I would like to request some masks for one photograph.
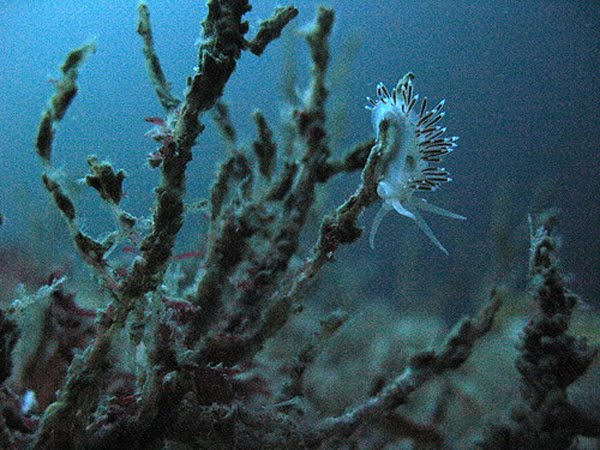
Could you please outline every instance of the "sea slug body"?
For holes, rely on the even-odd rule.
[[[437,166],[443,156],[456,149],[458,137],[444,137],[447,128],[439,125],[445,114],[442,110],[445,103],[444,99],[431,110],[427,110],[427,98],[423,99],[417,108],[418,97],[413,90],[413,74],[409,73],[401,79],[391,93],[381,82],[377,85],[377,99],[366,98],[369,102],[367,109],[371,110],[373,127],[376,134],[384,165],[383,175],[378,183],[377,192],[383,203],[374,220],[369,239],[371,248],[374,248],[374,242],[377,230],[384,216],[392,209],[402,215],[413,219],[419,227],[439,249],[449,254],[417,210],[422,210],[451,218],[465,220],[465,217],[428,203],[425,199],[415,196],[417,192],[429,192],[437,190],[442,184],[452,180],[445,168]],[[385,140],[381,137],[382,122],[386,122]]]

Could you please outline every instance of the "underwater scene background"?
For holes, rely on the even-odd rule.
[[[443,343],[450,329],[464,316],[477,314],[496,287],[504,298],[493,327],[460,370],[429,383],[399,408],[404,419],[375,432],[359,428],[348,435],[291,439],[325,448],[376,448],[383,443],[390,448],[463,448],[478,439],[485,444],[486,423],[509,417],[509,401],[519,395],[519,373],[514,365],[524,328],[536,313],[530,298],[536,290],[530,252],[537,216],[550,208],[559,220],[555,231],[560,270],[569,289],[580,297],[573,311],[571,334],[587,336],[592,349],[600,343],[600,206],[600,126],[600,7],[593,1],[332,1],[327,3],[336,13],[329,44],[331,58],[327,75],[326,140],[333,159],[340,159],[358,145],[376,139],[365,97],[376,97],[378,82],[393,87],[406,72],[413,72],[415,92],[428,98],[430,109],[444,98],[448,136],[459,136],[457,149],[442,162],[454,181],[422,196],[434,204],[467,217],[465,222],[422,213],[450,255],[441,252],[411,219],[394,213],[383,218],[372,250],[367,239],[380,202],[372,202],[358,222],[364,234],[351,245],[341,245],[302,293],[302,307],[286,318],[287,325],[232,371],[216,376],[247,383],[243,387],[223,381],[241,404],[284,403],[285,377],[307,340],[317,335],[319,319],[336,311],[345,317],[302,370],[306,417],[336,417],[379,391],[408,365],[409,355]],[[138,219],[140,235],[151,229],[152,208],[162,168],[149,168],[147,156],[160,147],[147,132],[165,115],[147,75],[140,37],[137,32],[137,1],[47,1],[5,0],[0,6],[0,128],[4,140],[0,146],[0,304],[33,339],[29,349],[16,342],[13,375],[7,381],[21,405],[29,391],[37,398],[22,414],[36,422],[19,431],[43,448],[43,412],[61,386],[66,368],[99,333],[92,317],[107,308],[113,295],[94,264],[91,271],[73,244],[68,226],[40,178],[43,170],[35,145],[41,115],[57,85],[65,55],[93,40],[98,48],[79,71],[79,92],[57,129],[52,151],[52,165],[77,209],[77,227],[100,240],[115,228],[110,209],[83,180],[90,170],[86,158],[92,154],[127,173],[119,206]],[[218,120],[207,114],[187,168],[185,203],[204,205],[186,215],[162,283],[193,284],[195,272],[204,271],[217,221],[212,221],[206,203],[222,164],[234,149],[250,154],[257,132],[253,113],[260,108],[281,148],[289,137],[290,116],[298,119],[298,110],[290,99],[306,100],[312,80],[310,50],[304,42],[321,1],[294,1],[299,13],[259,57],[244,50],[222,94],[237,136],[233,142],[223,138]],[[208,12],[205,2],[186,0],[148,1],[157,55],[175,96],[184,99],[187,79],[198,71],[198,50],[203,41],[201,24]],[[48,319],[43,311],[58,288],[73,294],[74,304],[64,309],[85,308],[86,331],[71,338],[69,354],[52,373],[59,380],[43,388],[35,368],[44,337],[37,336]],[[304,267],[320,234],[321,221],[358,189],[362,170],[340,173],[317,187],[295,255],[285,263],[288,279]],[[583,411],[599,411],[598,356],[570,397]],[[135,375],[137,390],[143,392],[139,374],[152,365],[140,356],[140,338],[122,356],[110,355],[123,378]],[[249,22],[248,40],[281,2],[255,1],[244,19]],[[130,266],[141,251],[125,243],[110,250],[111,268]],[[444,408],[468,412],[433,419],[443,397],[449,402]],[[222,282],[244,291],[252,288],[232,272]],[[182,444],[201,449],[206,436],[194,435]],[[27,298],[44,306],[15,308],[13,300]],[[171,435],[154,437],[176,448]],[[580,437],[581,449],[598,445]],[[232,442],[214,441],[212,446],[226,448]],[[15,434],[12,444],[30,441]],[[415,427],[426,423],[429,427],[419,435]],[[211,397],[207,404],[229,402]],[[203,360],[211,369],[219,360]],[[29,318],[27,308],[39,310]],[[237,448],[253,447],[240,441]]]

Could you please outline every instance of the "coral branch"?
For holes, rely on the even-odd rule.
[[[97,337],[93,345],[89,347],[81,356],[75,358],[69,369],[65,383],[61,389],[57,400],[46,409],[40,427],[37,431],[33,448],[37,449],[56,448],[76,448],[82,446],[90,416],[95,410],[102,391],[101,389],[108,374],[107,357],[115,335],[120,330],[116,325]]]
[[[368,140],[357,145],[347,153],[343,159],[334,161],[327,162],[322,168],[318,175],[319,181],[323,183],[333,176],[345,172],[349,173],[363,169],[370,153],[375,144],[375,140]]]
[[[171,84],[167,81],[154,46],[153,36],[151,27],[149,11],[146,2],[141,2],[138,7],[138,21],[137,32],[142,37],[143,43],[143,52],[145,59],[148,76],[155,90],[161,104],[167,112],[177,109],[181,102],[181,100],[174,96],[171,91]]]
[[[141,245],[142,255],[134,263],[133,267],[123,285],[123,291],[126,298],[135,299],[158,286],[170,257],[176,237],[183,223],[185,186],[185,172],[187,165],[192,158],[192,148],[203,128],[199,120],[202,115],[214,106],[222,94],[225,84],[235,69],[237,60],[243,48],[243,37],[248,28],[247,23],[242,21],[242,17],[250,8],[246,0],[213,1],[208,2],[208,15],[203,23],[204,33],[204,41],[199,50],[199,71],[191,78],[189,89],[181,109],[181,113],[173,134],[173,148],[171,156],[163,161],[161,184],[157,187],[152,230],[144,239]]]
[[[87,161],[93,174],[85,176],[86,184],[92,187],[98,191],[102,199],[110,203],[119,204],[123,194],[122,185],[126,175],[122,169],[115,173],[111,164],[107,162],[100,162],[96,157],[90,156]]]
[[[494,316],[500,306],[500,298],[493,292],[492,297],[488,305],[484,307],[474,319],[465,319],[459,323],[449,335],[446,342],[438,352],[430,351],[417,354],[413,356],[409,365],[404,372],[383,388],[379,394],[354,407],[342,415],[328,418],[322,421],[320,425],[307,434],[306,441],[309,446],[317,446],[327,439],[333,436],[348,436],[358,428],[364,421],[393,412],[395,408],[406,402],[409,395],[433,377],[449,370],[455,370],[468,358],[474,345],[478,339],[487,333],[491,327]]]
[[[568,400],[567,388],[584,373],[591,364],[598,350],[588,348],[586,339],[567,334],[571,315],[578,301],[577,296],[568,290],[560,270],[556,254],[558,243],[553,233],[557,220],[555,213],[547,212],[539,218],[540,225],[534,229],[530,217],[531,235],[531,247],[529,269],[533,302],[538,312],[525,327],[518,347],[520,353],[516,361],[516,366],[522,377],[522,403],[513,410],[511,424],[493,427],[479,444],[481,448],[550,448],[569,449],[577,435],[599,436],[600,424],[576,409]]]
[[[85,234],[79,227],[76,220],[76,210],[73,202],[59,180],[58,172],[52,167],[52,148],[56,127],[63,117],[78,91],[77,80],[80,68],[87,58],[96,51],[95,43],[90,43],[70,52],[67,56],[61,68],[62,75],[56,84],[56,90],[52,96],[40,122],[36,143],[37,152],[42,160],[43,168],[42,180],[46,188],[51,195],[57,207],[65,217],[75,244],[77,248],[87,263],[95,269],[97,273],[106,283],[115,298],[119,298],[119,294],[113,289],[114,283],[105,270],[106,264],[103,257],[113,242],[100,242]]]
[[[259,26],[259,30],[255,38],[248,43],[249,48],[252,53],[258,56],[262,54],[268,44],[272,41],[280,36],[283,29],[290,21],[298,15],[298,11],[295,7],[289,6],[284,7],[277,7],[274,12],[272,17],[261,22]]]
[[[213,110],[214,121],[216,124],[227,147],[233,149],[236,143],[236,131],[230,117],[228,105],[222,101],[218,101]]]
[[[96,46],[94,42],[83,46],[71,52],[67,57],[61,68],[62,75],[56,85],[56,91],[50,99],[49,104],[43,115],[42,120],[38,129],[36,144],[38,154],[46,164],[50,163],[53,140],[56,127],[63,117],[78,91],[77,81],[80,67],[87,58],[96,51]]]
[[[276,162],[275,159],[277,150],[277,146],[273,139],[273,132],[269,127],[263,114],[258,110],[254,112],[253,116],[258,133],[257,137],[253,143],[253,148],[258,160],[260,173],[266,180],[270,180],[273,174]]]

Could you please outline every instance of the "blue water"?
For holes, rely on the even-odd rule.
[[[369,113],[364,109],[365,97],[374,95],[377,82],[392,84],[409,70],[416,74],[415,91],[434,100],[446,99],[448,133],[460,136],[459,149],[443,162],[456,180],[429,197],[433,203],[468,217],[467,223],[431,216],[429,223],[451,254],[448,258],[436,249],[409,219],[390,214],[379,228],[376,251],[368,248],[366,236],[354,248],[340,250],[338,260],[361,258],[365,281],[377,295],[391,297],[406,288],[425,298],[442,297],[451,305],[463,305],[489,278],[523,283],[528,245],[527,214],[553,205],[560,209],[560,231],[565,241],[561,253],[565,271],[572,274],[572,288],[592,304],[600,299],[600,211],[599,204],[600,142],[600,9],[596,2],[506,1],[481,2],[331,1],[338,14],[332,41],[331,110],[344,112],[329,121],[336,130],[335,154],[373,136]],[[80,74],[81,91],[58,130],[53,159],[74,181],[87,173],[85,157],[92,152],[129,172],[124,207],[139,216],[148,216],[158,173],[147,168],[144,161],[154,144],[143,135],[149,128],[143,117],[161,115],[160,107],[147,80],[136,28],[136,1],[3,1],[0,7],[0,210],[6,218],[0,229],[1,247],[65,245],[55,232],[31,234],[51,216],[33,145],[40,114],[53,87],[49,81],[70,49],[95,38],[99,48]],[[282,106],[281,69],[285,47],[283,39],[272,44],[261,58],[245,53],[225,92],[242,145],[255,136],[250,115],[255,108],[262,109],[271,124],[277,124]],[[158,52],[176,94],[180,96],[196,62],[196,42],[205,8],[202,2],[187,0],[149,2]],[[189,201],[205,196],[224,150],[209,119],[208,129],[200,138],[190,169]],[[86,230],[97,234],[111,229],[109,212],[100,208],[97,193],[72,185]],[[515,262],[499,269],[492,226],[500,204]],[[340,178],[324,205],[332,208],[356,188],[357,176]],[[247,17],[251,24],[250,37],[278,2],[260,1]],[[303,89],[308,82],[305,45],[297,40],[298,88]],[[302,12],[295,20],[296,31],[313,19],[316,1],[295,2]],[[195,228],[187,227],[180,242],[182,250],[200,234]],[[377,208],[370,209],[362,221],[368,228]],[[63,235],[66,229],[60,223],[54,227]]]

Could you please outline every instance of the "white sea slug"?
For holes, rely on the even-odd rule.
[[[428,203],[425,199],[416,196],[417,191],[428,192],[437,190],[441,184],[452,180],[445,168],[437,166],[443,156],[456,149],[458,137],[444,137],[447,128],[439,125],[445,114],[442,110],[445,101],[443,100],[431,110],[427,110],[427,98],[423,99],[419,108],[416,108],[419,95],[414,95],[413,86],[414,74],[410,73],[401,78],[391,94],[381,82],[377,85],[377,99],[366,98],[369,102],[367,109],[371,110],[373,126],[381,149],[384,166],[383,175],[378,184],[377,192],[384,202],[374,220],[369,239],[371,248],[374,248],[374,242],[377,230],[383,218],[392,208],[402,215],[413,219],[419,227],[439,249],[449,254],[417,210],[422,210],[451,218],[464,220],[464,217]],[[384,142],[380,134],[384,120],[387,124]]]

